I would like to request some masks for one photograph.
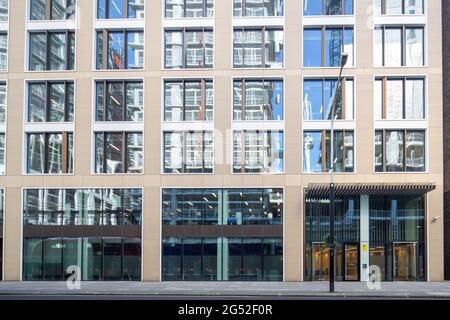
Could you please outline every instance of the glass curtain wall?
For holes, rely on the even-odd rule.
[[[257,238],[199,237],[164,237],[162,244],[162,273],[163,281],[218,281],[283,281],[283,238]]]
[[[78,267],[81,272],[81,279],[88,281],[108,280],[137,281],[141,281],[141,239],[128,237],[120,238],[113,238],[101,237],[95,238],[85,237],[71,238],[67,237],[58,238],[24,238],[23,247],[23,280],[27,281],[31,280],[58,281],[67,280],[72,274],[69,267]]]
[[[163,225],[279,225],[283,223],[283,189],[163,189],[163,196],[162,215]]]
[[[99,225],[107,225],[111,226],[126,225],[140,225],[142,212],[142,189],[26,189],[24,192],[24,211],[23,215],[24,219],[23,224],[37,226],[60,226],[71,225],[75,226],[86,225],[90,226]]]
[[[380,268],[383,281],[425,281],[426,277],[425,262],[426,257],[425,234],[425,200],[424,196],[388,196],[386,197],[370,197],[369,205],[370,209],[369,213],[370,233],[370,265],[376,265]]]
[[[306,198],[305,207],[305,277],[306,281],[329,280],[329,275],[329,203],[329,199],[318,199]],[[360,201],[359,197],[336,199],[335,224],[336,258],[335,269],[336,280],[359,280],[359,261],[357,268],[353,265],[350,271],[348,261],[359,255],[358,248],[349,254],[349,250],[356,247],[359,248],[360,234]]]

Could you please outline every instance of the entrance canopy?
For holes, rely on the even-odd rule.
[[[432,183],[405,183],[401,184],[391,183],[343,183],[341,184],[335,184],[335,194],[336,198],[341,198],[364,195],[375,196],[400,195],[406,196],[411,195],[423,195],[435,189],[436,185]],[[329,199],[329,184],[323,183],[310,183],[306,189],[305,194],[307,198],[318,199]]]

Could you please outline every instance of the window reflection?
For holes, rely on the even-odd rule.
[[[282,173],[284,170],[284,135],[283,131],[234,131],[233,136],[233,173]]]
[[[95,160],[95,173],[143,173],[143,138],[142,133],[124,132],[106,132],[104,133],[95,133],[95,140],[96,155]]]
[[[212,68],[213,64],[213,30],[201,28],[200,29],[165,30],[165,67],[170,69],[187,68]]]
[[[75,18],[76,4],[76,0],[30,0],[30,20],[72,20]],[[7,0],[2,0],[2,1],[7,3]]]
[[[424,14],[424,0],[408,0],[404,1],[400,0],[374,0],[374,12],[377,14],[397,15],[406,14]]]
[[[62,132],[64,133],[27,133],[27,147],[28,151],[27,164],[27,173],[36,174],[54,174],[73,173],[73,140],[72,133]]]
[[[144,6],[145,0],[97,0],[97,18],[100,19],[144,19]]]
[[[184,132],[164,132],[164,173],[212,173],[214,164],[214,155],[213,136],[212,132],[206,131],[188,131]]]
[[[241,16],[284,16],[284,0],[234,0],[234,17]]]
[[[165,18],[188,18],[211,17],[214,15],[214,0],[165,0]]]
[[[70,31],[63,32],[65,33],[57,32],[48,32],[44,33],[36,32],[31,32],[29,35],[30,40],[29,59],[29,67],[31,71],[54,70],[74,70],[74,60],[75,56],[74,47],[74,43],[75,39],[74,32]],[[47,46],[49,47],[47,51]]]
[[[284,120],[283,109],[284,100],[283,85],[283,81],[263,79],[264,80],[243,79],[243,80],[234,80],[233,99],[233,120],[256,120],[260,121],[269,120]]]
[[[303,171],[306,173],[313,173],[328,172],[330,169],[330,160],[331,144],[330,146],[331,135],[330,131],[325,130],[323,131],[305,131],[303,138]],[[334,153],[333,157],[334,169],[335,172],[354,172],[354,135],[353,131],[334,130]]]
[[[0,82],[0,124],[4,124],[6,121],[6,112],[7,108],[6,104],[7,90],[6,83],[4,82]]]
[[[331,15],[353,15],[353,0],[309,0],[303,2],[304,6],[303,11],[305,16]]]
[[[163,189],[163,202],[162,206],[163,218],[163,224],[168,225],[208,225],[212,224],[219,225],[250,225],[273,224],[282,224],[283,208],[283,193],[282,189]]]
[[[383,131],[376,131],[375,136],[375,171],[380,172],[384,171],[391,172],[408,171],[417,172],[421,172],[425,171],[425,131],[421,130],[385,130]]]
[[[311,28],[304,28],[304,46],[303,62],[305,67],[336,67],[340,66],[340,60],[341,52],[345,52],[350,55],[346,66],[353,66],[353,28],[345,26],[339,28],[333,27]]]
[[[144,62],[144,36],[142,31],[131,31],[125,30],[115,31],[103,30],[101,31],[97,31],[97,42],[96,46],[97,56],[97,69],[142,69]]]
[[[261,29],[234,29],[233,51],[234,67],[237,68],[250,68],[254,67],[265,68],[282,68],[284,60],[284,34],[283,30],[266,28],[264,27]]]

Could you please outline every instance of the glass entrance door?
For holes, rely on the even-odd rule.
[[[329,247],[324,243],[312,243],[312,269],[313,273],[312,275],[314,281],[319,281],[328,280],[329,274]]]
[[[417,263],[416,265],[417,257],[417,243],[394,243],[394,281],[417,281]]]
[[[359,279],[359,246],[355,244],[345,244],[344,261],[344,280],[347,281],[358,281]]]

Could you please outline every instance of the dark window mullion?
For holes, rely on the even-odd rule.
[[[45,94],[44,113],[44,121],[42,122],[49,122],[50,117],[49,116],[50,95],[51,85],[49,81],[45,81]]]
[[[49,169],[49,162],[48,164],[49,156],[49,142],[48,144],[49,137],[49,133],[43,133],[44,137],[44,173],[48,173],[49,172],[48,167]]]
[[[402,78],[402,101],[403,99],[402,108],[402,119],[405,120],[406,118],[406,78]]]
[[[128,33],[125,29],[123,32],[124,40],[124,47],[123,58],[124,62],[123,69],[128,69]]]
[[[103,146],[103,155],[102,159],[103,165],[102,173],[107,173],[107,165],[106,167],[107,161],[106,157],[106,153],[107,135],[110,133],[105,132],[101,132],[103,133],[99,133],[103,136],[103,142],[102,140]]]
[[[46,59],[45,63],[46,67],[46,70],[50,70],[50,58],[49,60],[50,54],[50,48],[51,44],[50,39],[50,34],[48,30],[46,32],[45,30],[46,47]]]
[[[182,28],[182,36],[183,50],[182,55],[183,53],[183,68],[187,68],[187,35],[186,37],[187,32],[186,28]]]
[[[262,34],[262,66],[260,67],[264,68],[266,67],[265,58],[265,34],[266,28],[264,25],[261,30]]]
[[[182,118],[183,122],[186,121],[186,81],[184,78],[182,81],[182,91],[183,97],[182,114]]]
[[[123,4],[124,8],[123,7],[124,17],[122,18],[127,19],[129,18],[128,14],[129,16],[128,7],[128,0],[124,0]]]
[[[102,30],[103,34],[103,49],[102,47],[103,53],[103,60],[102,62],[103,66],[103,70],[107,70],[108,68],[108,60],[109,42],[109,34],[108,30],[104,29]]]
[[[68,122],[68,95],[69,91],[68,88],[69,84],[68,81],[64,81],[64,114],[63,116],[64,122]]]
[[[407,172],[406,171],[406,143],[407,135],[407,131],[405,128],[403,131],[403,171]]]
[[[65,64],[65,70],[69,70],[70,60],[70,54],[71,40],[69,34],[70,34],[68,30],[66,30],[65,33],[65,39],[66,37],[65,46],[66,55]]]
[[[245,115],[246,111],[246,80],[244,79],[243,78],[241,83],[242,85],[242,100],[241,109],[242,111],[241,116],[241,120],[245,120],[246,119]]]
[[[122,135],[122,149],[123,147],[122,154],[122,173],[127,173],[127,167],[128,167],[126,162],[127,158],[128,144],[127,142],[128,134],[127,132],[123,132]]]
[[[123,86],[123,106],[122,117],[122,121],[127,121],[127,83],[124,79],[122,82]]]

